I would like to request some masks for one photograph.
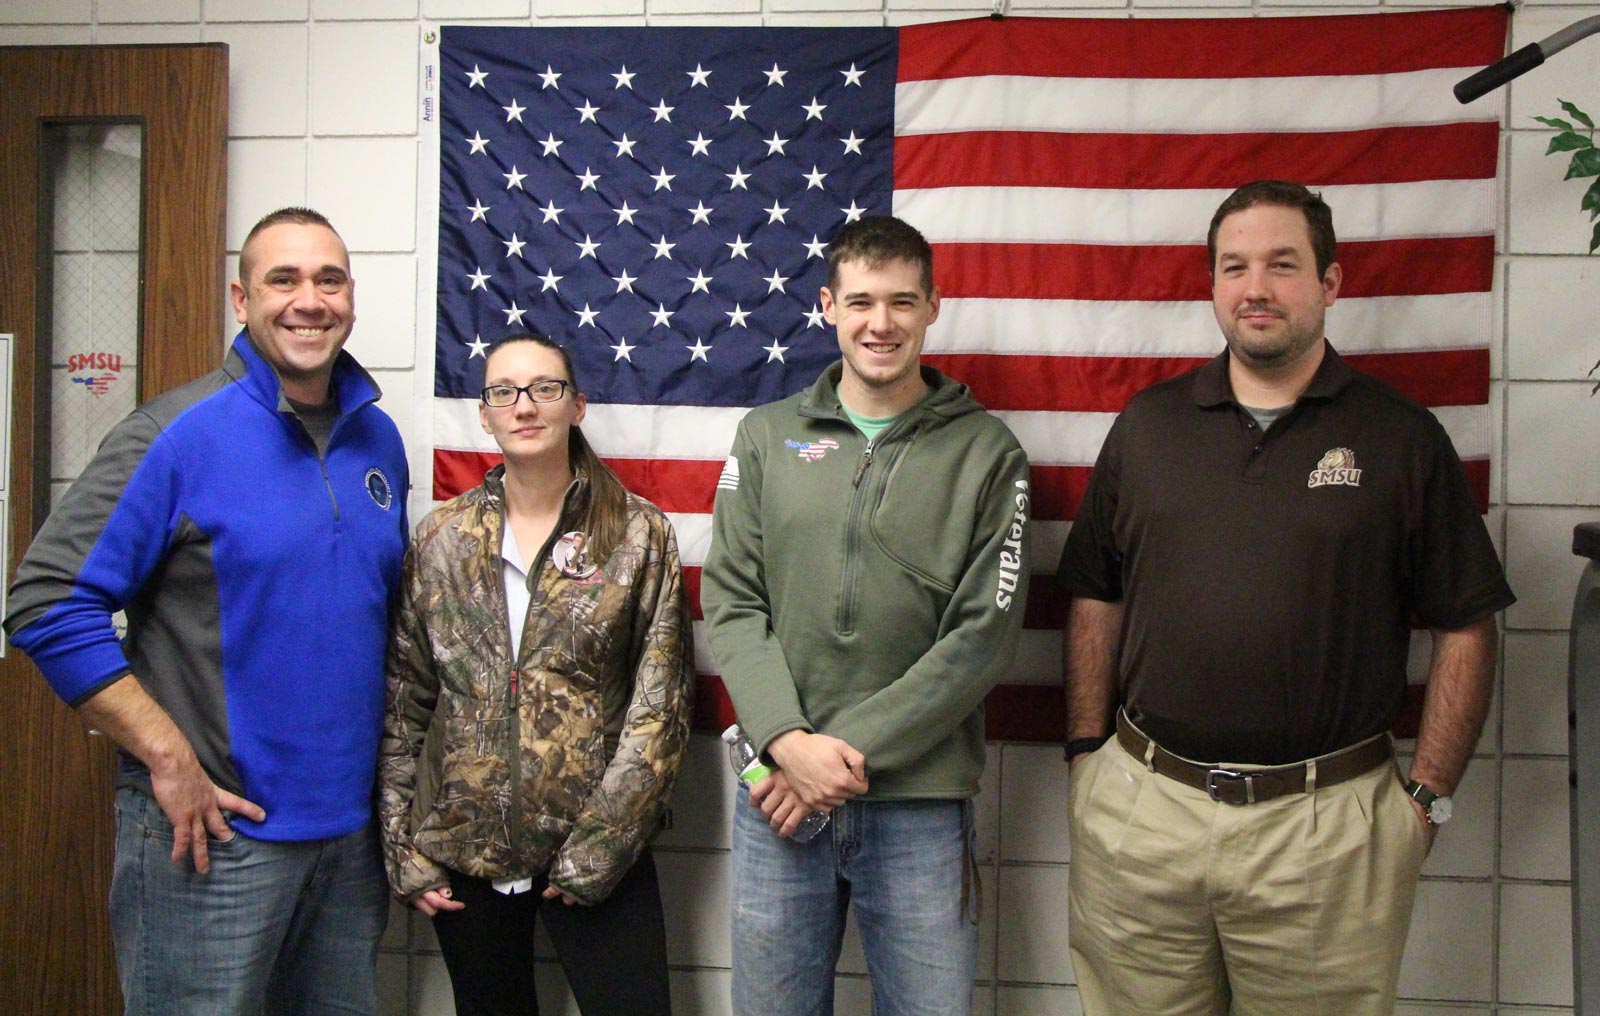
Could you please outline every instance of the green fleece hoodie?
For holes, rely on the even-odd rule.
[[[702,597],[712,649],[742,725],[761,751],[786,730],[799,729],[836,736],[865,754],[871,799],[973,797],[984,762],[983,698],[1010,666],[1021,628],[1028,575],[1029,463],[1012,433],[969,396],[966,386],[923,367],[931,392],[869,443],[844,415],[836,390],[842,367],[836,362],[804,393],[751,411],[740,424],[713,507],[713,542],[702,576]]]

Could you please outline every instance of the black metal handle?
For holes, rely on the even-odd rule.
[[[1539,43],[1531,43],[1492,64],[1481,69],[1454,86],[1454,95],[1461,104],[1468,103],[1495,89],[1528,71],[1542,65],[1546,58]]]
[[[1590,522],[1575,526],[1573,534],[1572,551],[1576,556],[1585,557],[1600,563],[1600,523]]]

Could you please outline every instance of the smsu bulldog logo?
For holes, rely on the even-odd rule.
[[[1356,467],[1354,452],[1347,448],[1333,448],[1324,454],[1308,478],[1308,487],[1313,488],[1330,485],[1345,485],[1355,487],[1359,487],[1362,470]]]
[[[98,352],[69,355],[67,367],[71,383],[83,385],[97,398],[106,394],[113,382],[119,380],[122,367],[121,354]]]

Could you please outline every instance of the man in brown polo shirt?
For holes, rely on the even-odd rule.
[[[1066,653],[1072,834],[1069,937],[1086,1014],[1328,1013],[1390,1013],[1419,869],[1479,734],[1491,694],[1497,641],[1494,614],[1514,601],[1447,434],[1429,411],[1344,363],[1325,338],[1324,316],[1341,288],[1331,213],[1323,199],[1297,184],[1265,180],[1238,189],[1217,209],[1209,234],[1214,309],[1228,348],[1204,367],[1136,395],[1109,433],[1062,557],[1057,580],[1072,594]],[[1401,781],[1388,733],[1400,714],[1412,622],[1428,627],[1434,651],[1411,781]]]

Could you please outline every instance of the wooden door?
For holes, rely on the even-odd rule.
[[[137,314],[137,395],[142,400],[215,368],[222,361],[224,316],[227,99],[227,48],[215,45],[86,47],[0,47],[0,281],[0,333],[14,334],[9,492],[4,582],[10,583],[17,564],[49,508],[51,474],[52,214],[43,197],[44,137],[64,124],[124,123],[138,126]],[[110,1014],[122,1012],[106,912],[112,857],[112,748],[54,696],[26,657],[10,648],[0,664],[7,723],[0,747],[0,945],[0,1014]]]

